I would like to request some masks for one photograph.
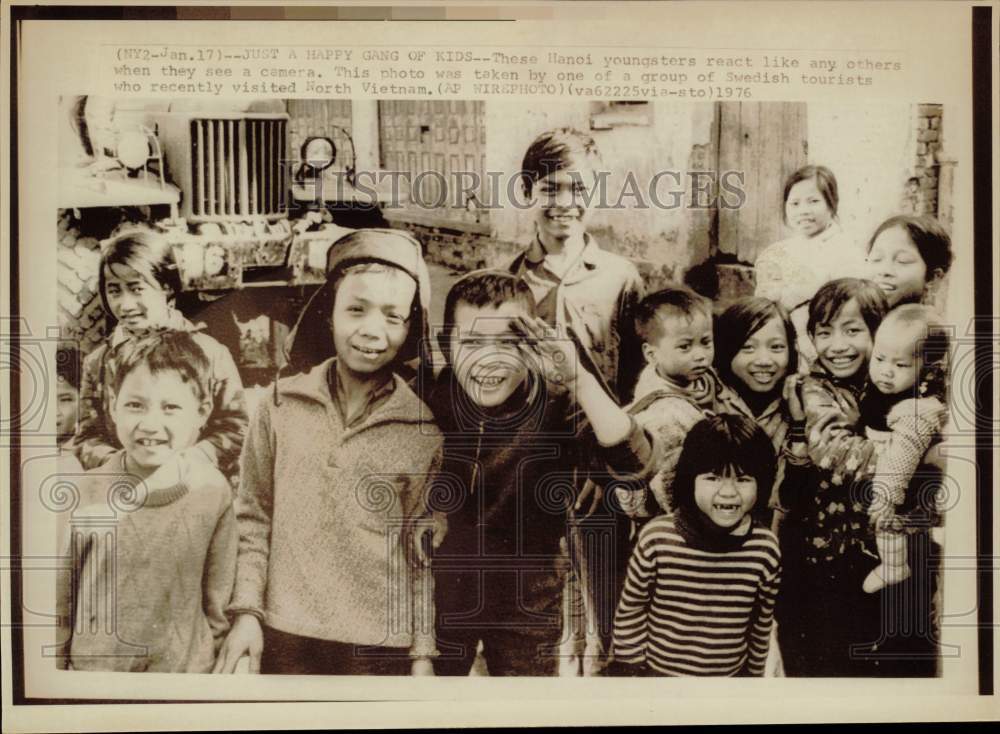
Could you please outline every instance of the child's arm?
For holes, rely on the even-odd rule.
[[[212,631],[217,654],[230,625],[225,613],[233,591],[236,567],[238,540],[235,515],[228,483],[222,484],[224,507],[218,519],[206,557],[203,579],[203,606],[208,623]],[[217,474],[219,482],[224,482],[224,478]]]
[[[943,428],[946,409],[936,398],[924,398],[916,400],[906,400],[898,404],[890,413],[888,420],[891,436],[876,460],[873,486],[876,497],[884,501],[880,503],[873,502],[872,512],[880,516],[892,515],[895,507],[903,503],[907,489],[935,438]]]
[[[615,615],[613,629],[613,655],[616,663],[640,665],[646,663],[646,647],[648,635],[648,613],[651,600],[651,588],[655,578],[655,551],[650,536],[651,525],[647,525],[641,533],[629,563],[626,579]]]
[[[239,659],[246,654],[250,654],[250,672],[257,672],[259,668],[262,639],[261,623],[264,617],[264,598],[267,582],[274,489],[275,446],[276,440],[270,417],[271,406],[267,400],[262,400],[258,406],[241,453],[240,466],[240,484],[235,506],[235,514],[239,536],[234,589],[227,611],[229,617],[235,617],[233,627],[221,648],[213,672],[233,673]]]
[[[210,346],[205,344],[207,352],[211,355],[213,408],[197,446],[227,477],[236,473],[248,422],[244,393],[241,379],[232,356],[226,347],[213,339]]]
[[[105,400],[106,396],[106,387],[102,380],[103,364],[109,351],[106,344],[98,347],[84,359],[81,377],[79,422],[72,443],[73,450],[85,469],[91,469],[102,465],[110,455],[120,449],[113,437],[108,434]]]
[[[875,448],[873,443],[865,437],[857,433],[856,429],[828,389],[817,380],[806,378],[802,386],[802,400],[806,417],[806,432],[808,456],[813,465],[831,477],[831,482],[836,485],[856,480],[871,474]]]
[[[749,628],[750,637],[749,642],[749,652],[746,667],[748,675],[759,677],[763,676],[767,659],[773,623],[773,616],[778,590],[780,586],[780,565],[776,565],[770,573],[766,574],[757,596],[756,605],[751,616]]]
[[[529,320],[519,319],[518,324],[537,355],[541,358],[547,380],[557,386],[565,389],[580,406],[599,444],[606,449],[622,447],[627,441],[632,461],[624,460],[631,465],[628,469],[635,469],[648,463],[652,450],[651,443],[645,433],[603,388],[597,378],[582,367],[576,347],[569,339],[556,337],[551,334],[551,328],[540,318]]]

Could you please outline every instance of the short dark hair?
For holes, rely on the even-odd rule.
[[[823,197],[832,214],[837,216],[839,201],[838,187],[836,178],[829,168],[819,165],[808,165],[800,168],[788,177],[785,182],[782,201],[783,205],[783,219],[784,217],[784,206],[787,202],[792,188],[800,182],[808,180],[815,180],[817,188]]]
[[[56,376],[62,379],[76,390],[79,390],[81,385],[81,356],[77,347],[68,345],[61,345],[57,348],[56,359]]]
[[[113,325],[114,317],[106,297],[106,270],[119,266],[131,268],[166,292],[168,299],[176,297],[182,291],[182,283],[172,247],[163,235],[149,230],[133,230],[118,235],[107,242],[103,247],[98,277],[99,293],[108,319]]]
[[[537,181],[557,171],[565,169],[582,159],[599,160],[599,155],[596,143],[592,137],[576,129],[564,127],[543,132],[529,146],[523,158],[520,176],[526,194],[530,196]]]
[[[112,350],[109,361],[109,383],[113,394],[117,395],[126,377],[139,366],[146,365],[151,373],[177,372],[183,381],[191,386],[200,402],[211,401],[210,381],[211,377],[211,365],[208,358],[191,333],[182,331],[163,331],[123,342]]]
[[[645,296],[637,305],[634,318],[635,332],[644,342],[652,344],[662,338],[664,332],[662,322],[665,317],[680,316],[692,320],[696,314],[701,313],[711,320],[712,316],[711,301],[685,286],[673,285]]]
[[[695,479],[698,475],[711,472],[723,474],[734,469],[754,477],[757,483],[757,499],[750,513],[759,519],[767,509],[776,475],[777,461],[775,451],[769,437],[756,422],[744,416],[723,414],[703,418],[687,434],[678,460],[671,499],[672,509],[692,519],[698,511],[694,494]]]
[[[817,327],[823,324],[827,324],[834,320],[843,306],[853,298],[857,301],[862,318],[873,337],[878,327],[888,310],[888,303],[882,290],[872,282],[856,278],[840,278],[827,283],[818,290],[809,303],[807,329],[810,336],[814,334]]]
[[[714,326],[715,360],[716,370],[724,383],[732,387],[735,379],[731,369],[731,363],[746,341],[772,319],[777,317],[783,324],[789,351],[787,374],[794,374],[797,370],[797,360],[796,337],[794,327],[786,310],[779,304],[767,298],[751,296],[738,299],[729,306],[716,318]]]
[[[453,283],[447,294],[444,307],[444,329],[439,338],[439,346],[450,364],[451,358],[450,342],[455,320],[455,315],[458,305],[462,303],[478,308],[489,307],[497,308],[506,303],[515,302],[523,306],[529,315],[535,315],[535,301],[529,286],[520,277],[506,271],[498,270],[478,270],[468,273]]]
[[[870,252],[876,239],[885,231],[898,227],[904,229],[926,266],[926,280],[930,280],[935,270],[943,274],[948,272],[953,260],[953,255],[950,236],[938,220],[930,216],[898,215],[886,220],[877,228],[868,243],[868,252]]]

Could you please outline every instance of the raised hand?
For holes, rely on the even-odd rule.
[[[520,332],[526,339],[521,345],[522,349],[540,365],[546,380],[550,383],[570,389],[575,383],[579,374],[580,362],[576,347],[566,334],[560,333],[539,317],[528,319],[519,316],[513,323],[514,328]]]

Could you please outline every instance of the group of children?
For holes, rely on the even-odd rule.
[[[868,244],[868,281],[832,272],[804,284],[792,248],[760,282],[784,298],[786,275],[801,289],[785,304],[765,295],[743,298],[717,313],[709,299],[680,284],[646,295],[634,264],[601,248],[585,231],[589,212],[583,191],[595,178],[599,155],[591,137],[562,128],[542,135],[528,148],[521,169],[538,236],[508,270],[475,270],[456,281],[446,296],[439,346],[446,362],[436,375],[430,366],[428,311],[430,284],[419,241],[400,230],[358,229],[330,247],[326,283],[308,301],[291,335],[284,372],[248,418],[238,373],[227,350],[173,309],[180,286],[171,251],[154,233],[124,233],[104,249],[99,285],[112,329],[106,343],[85,358],[82,381],[60,369],[67,386],[81,389],[80,424],[60,418],[60,439],[88,471],[80,496],[99,503],[125,483],[143,500],[119,518],[114,559],[102,552],[93,535],[69,527],[73,571],[60,575],[60,663],[72,669],[310,674],[467,675],[481,654],[490,675],[554,675],[564,670],[567,649],[580,669],[614,675],[763,675],[775,632],[787,675],[912,674],[934,664],[933,636],[879,629],[884,595],[932,577],[927,537],[939,519],[921,489],[943,425],[948,344],[939,320],[917,301],[947,272],[951,256],[949,238],[934,221],[907,217],[888,219]],[[836,182],[826,169],[810,167],[795,175],[785,190],[787,221],[812,248],[836,221]],[[115,610],[97,604],[86,589],[100,579],[114,590]],[[885,649],[911,663],[885,665]]]

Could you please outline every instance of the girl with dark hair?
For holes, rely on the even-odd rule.
[[[775,473],[775,456],[767,435],[751,420],[740,416],[722,415],[704,419],[694,426],[683,443],[672,494],[673,514],[656,516],[643,527],[631,559],[614,626],[614,672],[624,675],[712,676],[763,675],[773,620],[773,610],[780,579],[780,553],[775,535],[756,518],[765,507]]]
[[[891,308],[903,303],[933,303],[940,284],[950,268],[953,256],[950,237],[937,220],[926,216],[899,215],[888,219],[877,228],[868,245],[867,276],[882,289]]]
[[[143,229],[120,234],[107,242],[103,249],[98,281],[100,294],[110,329],[108,338],[85,358],[82,376],[80,418],[73,444],[74,451],[84,468],[91,469],[103,464],[109,456],[122,449],[109,416],[107,376],[118,351],[126,344],[151,333],[170,331],[189,331],[211,362],[210,390],[212,397],[212,410],[199,442],[185,454],[218,467],[234,484],[247,421],[242,382],[229,350],[189,321],[173,305],[181,290],[181,281],[171,245],[157,233]]]
[[[864,251],[840,226],[838,218],[839,194],[835,175],[825,166],[807,165],[795,171],[785,182],[783,197],[783,220],[793,233],[791,237],[768,246],[758,256],[755,263],[756,285],[755,295],[775,300],[788,311],[796,328],[796,346],[803,359],[803,372],[815,357],[815,351],[808,337],[806,326],[808,302],[823,284],[835,278],[861,275],[864,265]]]
[[[746,297],[733,303],[715,319],[714,333],[716,370],[721,380],[730,389],[732,410],[754,420],[767,434],[778,457],[778,471],[774,487],[768,494],[770,507],[778,507],[777,487],[784,475],[783,450],[789,426],[788,393],[796,388],[797,353],[794,348],[794,328],[785,309],[769,299],[758,297]]]

